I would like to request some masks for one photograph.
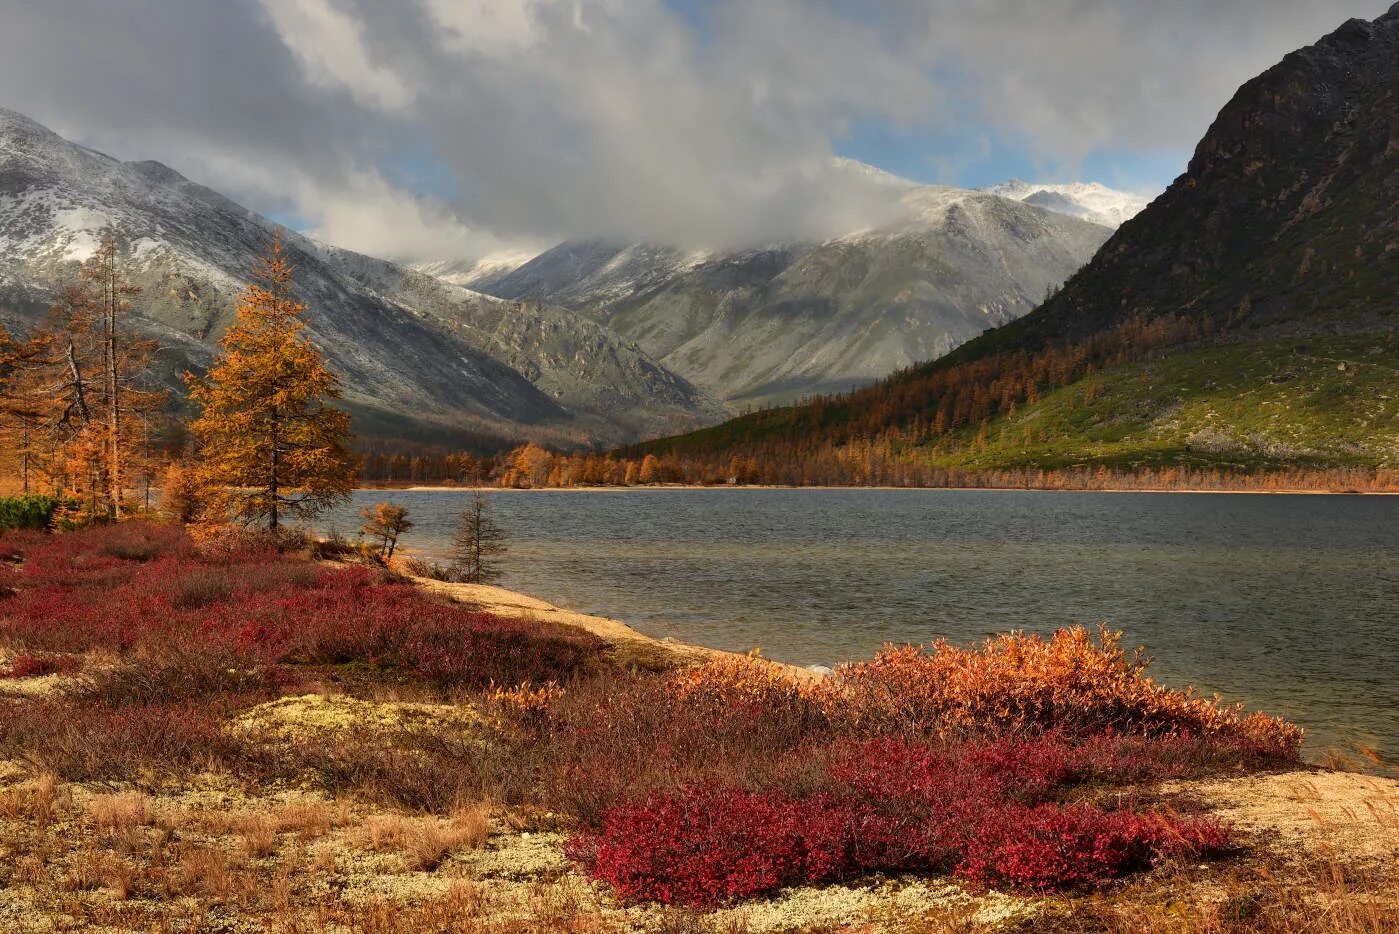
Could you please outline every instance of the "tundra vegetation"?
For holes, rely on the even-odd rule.
[[[1297,773],[1302,733],[1290,723],[1154,683],[1144,660],[1107,631],[1001,636],[979,646],[893,647],[822,679],[756,658],[720,655],[701,665],[630,668],[610,644],[577,628],[492,617],[354,553],[335,563],[315,541],[291,548],[288,535],[230,529],[196,538],[177,525],[132,521],[66,533],[5,531],[0,630],[0,927],[54,924],[138,930],[471,930],[1181,930],[1185,931],[1386,930],[1398,921],[1392,850],[1306,851],[1230,818],[1201,789]]]

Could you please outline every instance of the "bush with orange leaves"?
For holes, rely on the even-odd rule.
[[[832,718],[858,733],[910,734],[954,739],[1053,730],[1080,736],[1116,734],[1156,737],[1196,737],[1231,746],[1254,758],[1293,760],[1298,756],[1303,730],[1279,718],[1245,713],[1242,707],[1159,685],[1145,673],[1149,663],[1140,650],[1130,653],[1121,648],[1121,634],[1101,627],[1096,637],[1080,626],[1057,631],[1047,639],[1038,635],[1010,634],[989,639],[981,648],[963,648],[941,641],[928,648],[889,646],[871,660],[842,667],[826,686],[825,707]]]
[[[732,655],[720,656],[705,664],[677,672],[671,676],[671,684],[679,698],[691,705],[711,707],[729,714],[741,715],[746,711],[770,711],[777,710],[818,712],[817,706],[821,691],[815,679],[805,680],[787,666],[779,665],[762,658],[756,652],[744,656]]]

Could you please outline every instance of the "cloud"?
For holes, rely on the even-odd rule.
[[[332,5],[330,0],[261,0],[262,8],[274,25],[278,37],[300,62],[308,79],[317,86],[333,89],[344,88],[362,105],[392,111],[406,107],[414,100],[414,92],[393,68],[372,60],[364,44],[361,23]]]
[[[1184,153],[1242,81],[1353,16],[1383,12],[1376,0],[1175,0],[883,0],[394,0],[122,0],[0,0],[0,101],[74,138],[126,158],[156,158],[263,211],[306,218],[315,234],[340,244],[395,258],[449,256],[573,236],[641,237],[687,245],[745,244],[839,233],[886,217],[895,189],[831,159],[853,128],[872,124],[957,141],[956,152],[927,152],[925,163],[958,175],[968,158],[1008,148],[1064,174],[1094,153]]]
[[[1034,154],[1055,161],[1077,161],[1100,146],[1142,149],[1191,148],[1240,84],[1279,61],[1285,53],[1317,40],[1351,16],[1372,18],[1385,12],[1384,0],[1228,0],[1172,0],[1168,3],[1113,0],[948,0],[886,0],[883,23],[902,38],[902,52],[939,65],[955,81],[957,101],[948,118],[979,122],[1023,139]]]

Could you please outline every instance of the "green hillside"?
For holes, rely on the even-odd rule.
[[[1248,471],[1295,467],[1369,466],[1382,468],[1399,464],[1399,345],[1390,334],[1355,337],[1225,344],[1182,350],[1157,359],[1115,367],[1046,394],[1039,401],[988,421],[985,428],[965,428],[925,446],[934,461],[950,467],[989,469],[1016,467],[1057,468],[1104,465],[1119,470],[1187,465],[1228,467]]]

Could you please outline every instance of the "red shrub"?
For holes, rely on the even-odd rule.
[[[1104,811],[1085,806],[1038,805],[1033,807],[1011,807],[986,814],[972,836],[956,872],[965,878],[984,885],[1002,884],[1043,893],[1095,884],[1148,866],[1164,855],[1193,856],[1212,855],[1228,847],[1228,832],[1216,822],[1179,822],[1158,814],[1142,814],[1124,811]]]
[[[619,808],[608,814],[598,835],[575,838],[570,845],[570,855],[588,865],[596,877],[609,882],[623,899],[702,905],[769,892],[794,883],[828,881],[851,874],[854,835],[861,817],[852,807],[824,798],[792,799],[776,794],[761,794],[691,785],[666,794],[656,793],[637,805]]]
[[[792,884],[826,882],[870,872],[953,872],[980,884],[1048,891],[1091,885],[1152,864],[1164,856],[1209,855],[1227,846],[1228,833],[1220,824],[1177,820],[1161,814],[1102,810],[1086,805],[1065,805],[1041,800],[1082,774],[1071,747],[1056,739],[1015,748],[999,745],[946,750],[885,740],[844,746],[830,754],[828,790],[808,797],[691,785],[649,795],[639,803],[620,803],[605,813],[596,831],[576,837],[570,851],[597,878],[611,883],[623,898],[703,904],[770,891]]]
[[[235,669],[264,668],[281,662],[334,663],[361,661],[394,667],[443,685],[478,686],[558,679],[589,665],[599,654],[601,641],[585,633],[492,617],[429,597],[415,587],[366,568],[324,569],[266,547],[241,547],[200,553],[179,529],[131,523],[67,535],[22,537],[23,569],[4,605],[0,634],[32,651],[75,652],[98,648],[125,654],[148,648],[153,658],[173,643],[182,646],[187,659],[218,656]],[[147,699],[172,700],[175,696],[163,693]],[[234,645],[237,658],[226,658]]]
[[[0,671],[0,678],[23,678],[41,676],[58,673],[72,673],[82,666],[78,658],[62,655],[39,655],[23,653],[17,655],[11,660],[7,669]]]

